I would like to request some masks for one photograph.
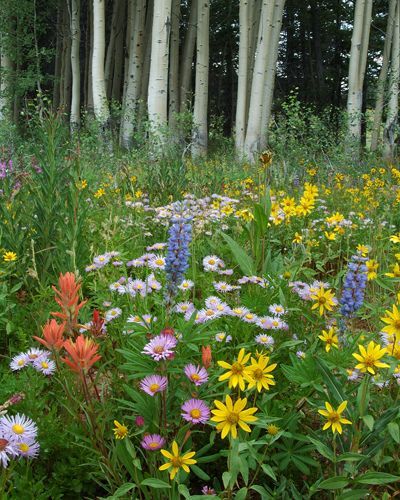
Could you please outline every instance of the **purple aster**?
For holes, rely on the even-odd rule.
[[[281,316],[285,314],[286,312],[283,306],[278,304],[274,304],[270,306],[269,307],[269,312],[275,316]]]
[[[28,358],[29,362],[34,363],[39,359],[43,357],[48,357],[51,353],[48,351],[36,348],[32,348],[28,350],[26,354]]]
[[[41,357],[35,361],[33,365],[36,370],[44,374],[45,375],[52,375],[56,370],[56,366],[55,362],[46,357]]]
[[[145,435],[142,441],[141,442],[141,446],[145,449],[151,451],[156,451],[160,449],[164,446],[166,441],[163,437],[158,434],[148,434],[150,435]]]
[[[144,354],[152,356],[153,359],[157,361],[164,360],[170,358],[174,353],[173,349],[176,347],[177,341],[174,336],[162,334],[155,337],[147,344],[145,346],[142,352]]]
[[[145,392],[151,396],[154,396],[156,393],[164,391],[167,387],[168,381],[167,377],[158,375],[150,375],[141,380],[140,384],[140,388]]]
[[[183,404],[181,408],[183,412],[181,415],[183,419],[194,424],[201,423],[205,423],[209,420],[210,416],[210,410],[207,404],[203,400],[195,399],[190,399]]]
[[[36,458],[39,452],[40,446],[36,441],[32,440],[26,440],[19,442],[16,446],[16,448],[20,456],[22,456],[28,458]]]
[[[18,451],[15,443],[10,433],[0,428],[0,465],[6,468],[10,459],[18,456]]]
[[[21,353],[13,357],[10,363],[10,369],[14,371],[16,371],[20,370],[29,364],[29,359],[26,353]]]
[[[198,365],[196,366],[193,364],[189,364],[185,366],[184,370],[185,374],[189,380],[193,382],[196,386],[200,386],[208,381],[208,375],[207,370],[203,367]]]
[[[30,419],[24,415],[16,414],[18,415],[12,416],[5,415],[0,418],[0,432],[3,432],[7,434],[11,437],[13,441],[18,443],[23,442],[27,440],[35,440],[37,433],[37,427],[35,423]]]
[[[274,340],[272,336],[267,335],[263,334],[260,334],[255,337],[255,342],[258,344],[263,345],[267,347],[272,347],[274,344]]]
[[[201,490],[204,496],[205,495],[212,496],[216,496],[216,490],[206,485],[204,486],[203,486],[202,490]]]

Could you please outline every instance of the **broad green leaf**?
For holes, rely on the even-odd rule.
[[[200,468],[199,467],[195,465],[191,465],[190,467],[193,473],[201,479],[205,481],[209,481],[210,480],[210,476]]]
[[[228,486],[232,476],[230,472],[226,471],[222,474],[222,479],[225,490]]]
[[[246,275],[253,275],[255,271],[254,268],[254,263],[252,259],[241,246],[228,235],[224,233],[220,233],[221,235],[228,245],[237,263],[242,271]]]
[[[352,462],[361,460],[368,457],[365,456],[367,455],[364,455],[356,453],[347,452],[342,454],[337,457],[337,461],[347,461]]]
[[[170,488],[172,487],[167,483],[157,478],[148,478],[143,480],[140,484],[142,486],[146,486],[157,489]]]
[[[364,423],[365,423],[370,431],[372,431],[374,426],[374,419],[372,415],[364,415],[363,418]]]
[[[388,473],[380,472],[369,472],[365,474],[356,478],[355,481],[362,484],[377,485],[386,484],[399,481],[400,480],[400,476],[393,475]]]
[[[333,462],[334,458],[334,455],[332,451],[323,443],[316,439],[309,437],[309,441],[315,445],[317,451],[323,456],[329,460]]]
[[[245,487],[243,487],[237,492],[235,496],[235,500],[246,500],[247,496],[248,489]]]
[[[347,399],[343,391],[341,386],[336,378],[332,375],[331,371],[323,360],[319,358],[315,358],[316,364],[320,371],[323,377],[324,382],[327,386],[329,393],[336,402],[340,404],[343,401]]]
[[[277,481],[276,475],[275,474],[273,470],[270,465],[266,464],[262,464],[262,469],[266,475],[267,474],[270,477],[275,481]]]
[[[136,486],[134,483],[125,483],[116,490],[111,497],[108,497],[109,500],[122,497],[123,496],[127,493],[137,487]]]
[[[389,433],[395,442],[398,444],[400,443],[400,436],[399,425],[395,422],[390,422],[387,426]]]
[[[318,484],[318,488],[321,489],[333,490],[336,489],[341,489],[348,485],[349,484],[349,480],[347,477],[343,476],[336,476],[327,479]]]

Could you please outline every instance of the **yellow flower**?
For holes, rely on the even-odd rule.
[[[322,285],[320,288],[312,293],[311,298],[315,302],[312,307],[312,310],[319,308],[319,313],[321,316],[324,314],[325,310],[332,311],[333,307],[336,306],[335,296],[330,289],[325,290]]]
[[[128,429],[125,425],[121,424],[116,420],[114,420],[114,425],[117,426],[113,429],[114,433],[116,439],[120,440],[125,438],[128,434]]]
[[[380,362],[379,359],[383,357],[387,352],[386,348],[381,348],[381,346],[371,341],[368,345],[366,350],[364,346],[359,345],[359,350],[361,354],[355,353],[351,354],[360,362],[354,367],[364,373],[368,372],[375,376],[375,372],[374,368],[389,368],[388,364]]]
[[[260,355],[257,360],[251,357],[251,365],[248,369],[248,372],[251,378],[251,380],[248,385],[248,389],[253,389],[251,388],[256,387],[259,393],[263,388],[269,390],[270,386],[275,385],[274,376],[270,372],[276,368],[277,364],[275,363],[268,366],[269,357]]]
[[[396,264],[392,266],[392,272],[390,273],[385,273],[386,276],[393,278],[400,278],[400,264],[398,263],[396,263]]]
[[[294,237],[292,241],[294,243],[298,244],[302,242],[303,238],[303,236],[297,232],[296,232]]]
[[[137,190],[135,193],[135,197],[138,198],[142,197],[143,193],[141,190]]]
[[[372,259],[370,259],[365,263],[367,268],[367,277],[368,281],[372,280],[377,278],[377,272],[376,272],[379,266],[379,263]]]
[[[325,417],[327,420],[323,427],[323,430],[327,430],[331,427],[334,434],[337,432],[342,435],[342,424],[352,425],[352,422],[344,418],[340,415],[343,413],[347,406],[347,401],[343,401],[336,410],[332,406],[329,402],[325,402],[326,410],[318,410],[318,413]]]
[[[331,241],[337,240],[336,239],[336,233],[334,232],[329,232],[325,231],[324,234],[327,239]]]
[[[331,347],[336,347],[334,348],[338,349],[338,338],[336,333],[336,329],[335,327],[331,327],[328,331],[323,330],[321,336],[320,334],[318,338],[325,342],[326,344],[325,348],[328,353],[331,349]]]
[[[359,244],[356,248],[359,253],[361,253],[361,255],[365,257],[368,253],[369,253],[370,249],[369,247],[365,245]]]
[[[17,255],[16,253],[11,251],[8,251],[3,254],[3,261],[6,262],[11,262],[17,260]]]
[[[82,179],[82,180],[76,183],[76,187],[80,190],[84,190],[87,187],[88,183],[86,179]]]
[[[395,256],[396,259],[400,261],[400,253],[396,253]]]
[[[217,400],[213,402],[218,409],[211,410],[214,416],[210,420],[218,423],[216,426],[218,432],[221,432],[221,438],[224,439],[230,432],[233,439],[237,438],[237,425],[246,432],[251,432],[250,427],[246,424],[256,421],[258,418],[253,415],[258,409],[254,407],[247,409],[245,409],[247,402],[247,398],[239,399],[234,403],[229,395],[226,396],[225,404]]]
[[[229,205],[224,206],[221,210],[221,212],[225,214],[226,215],[231,215],[233,213],[233,209],[231,205],[227,204]]]
[[[279,432],[280,428],[274,424],[268,424],[266,428],[268,434],[274,436]]]
[[[396,234],[398,235],[394,235],[390,236],[390,241],[394,243],[400,243],[400,233]]]
[[[397,340],[400,340],[400,312],[397,306],[393,304],[392,308],[392,312],[388,310],[385,311],[386,315],[380,319],[387,325],[382,330],[382,331],[395,336]]]
[[[99,188],[94,194],[95,199],[96,198],[99,198],[105,195],[106,193],[104,189],[103,188]]]
[[[218,380],[221,381],[229,379],[229,388],[233,387],[234,388],[238,385],[241,390],[245,390],[245,379],[248,383],[251,381],[246,364],[249,360],[251,353],[245,354],[245,350],[243,347],[239,352],[239,354],[236,362],[231,365],[224,361],[218,361],[218,365],[228,370],[227,372],[220,376]]]
[[[172,453],[164,449],[160,450],[163,456],[170,460],[159,467],[160,471],[166,470],[172,467],[172,469],[170,472],[170,479],[173,480],[181,467],[185,472],[189,473],[190,471],[188,465],[192,465],[197,463],[197,461],[193,459],[195,452],[191,451],[186,453],[182,455],[179,454],[179,449],[176,441],[173,441],[172,446]]]

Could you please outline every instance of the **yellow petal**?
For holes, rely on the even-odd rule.
[[[346,408],[347,406],[347,401],[343,401],[339,406],[337,410],[337,413],[341,414]]]
[[[162,465],[159,467],[159,471],[160,470],[162,471],[167,469],[171,467],[172,465],[172,463],[166,463]]]
[[[172,452],[175,457],[179,456],[179,449],[177,444],[176,441],[173,441],[172,446]]]
[[[172,459],[173,457],[173,456],[169,451],[162,449],[160,450],[162,455],[167,458]]]

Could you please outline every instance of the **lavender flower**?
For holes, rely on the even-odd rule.
[[[141,442],[141,446],[145,449],[151,451],[156,451],[162,448],[165,444],[165,439],[158,434],[148,434],[150,435],[145,435],[142,441]]]
[[[189,380],[191,380],[196,386],[200,386],[208,381],[208,374],[206,369],[205,368],[198,365],[196,366],[192,364],[189,364],[185,366],[184,370],[185,374]]]
[[[210,416],[210,410],[206,403],[202,400],[196,399],[190,399],[183,404],[181,408],[183,412],[181,415],[183,419],[194,424],[199,423],[205,423],[209,420]]]
[[[140,384],[140,388],[145,392],[151,396],[153,396],[158,392],[162,392],[167,388],[168,382],[167,377],[158,375],[150,375],[141,380]]]
[[[144,348],[142,352],[144,354],[150,355],[155,361],[158,361],[168,359],[175,354],[173,350],[177,344],[177,339],[172,335],[168,335],[162,334],[153,338]]]
[[[368,259],[357,254],[352,256],[348,265],[348,270],[344,282],[344,286],[341,299],[340,298],[341,310],[341,314],[344,316],[349,318],[354,316],[355,312],[360,309],[364,301],[365,288],[367,283],[367,268],[365,263]]]

